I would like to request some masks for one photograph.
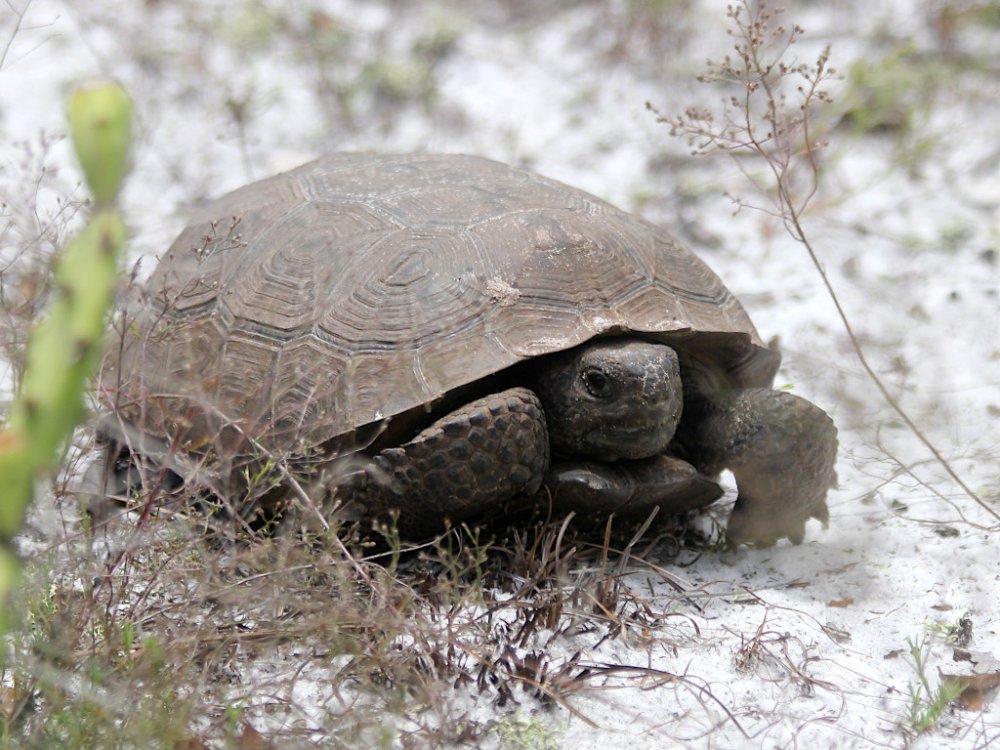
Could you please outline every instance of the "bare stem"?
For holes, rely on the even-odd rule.
[[[14,26],[0,53],[0,70],[2,70],[5,64],[12,45],[21,28],[26,14],[31,4],[31,0],[27,1],[22,9],[17,9],[10,0],[6,0],[4,4],[13,15],[14,19]]]
[[[770,209],[739,202],[741,206],[760,208],[782,219],[788,235],[804,246],[836,310],[860,364],[885,401],[967,496],[999,521],[1000,514],[970,488],[892,394],[871,365],[801,220],[819,185],[818,151],[826,144],[817,139],[811,120],[815,105],[831,102],[822,85],[836,74],[829,64],[829,47],[825,48],[812,66],[783,60],[803,30],[795,24],[789,28],[776,23],[780,10],[770,11],[764,1],[743,0],[728,8],[727,14],[734,27],[736,60],[727,55],[721,63],[709,63],[709,71],[698,79],[704,82],[728,82],[742,87],[741,95],[724,98],[722,116],[718,119],[707,109],[690,107],[680,116],[664,116],[647,103],[660,122],[670,125],[672,135],[686,136],[696,156],[720,149],[735,159],[743,174],[748,174],[735,155],[748,151],[764,159],[774,183],[770,189],[749,175],[751,181],[771,203]],[[797,79],[797,104],[788,102],[784,90]],[[805,183],[802,193],[795,190]]]
[[[789,218],[796,230],[796,239],[804,246],[826,289],[835,307],[857,357],[864,370],[876,386],[885,401],[897,414],[910,430],[931,453],[937,461],[962,490],[993,517],[1000,521],[1000,514],[983,499],[971,488],[965,482],[927,436],[911,418],[895,397],[890,392],[883,381],[870,364],[845,312],[825,270],[801,225],[799,214],[790,204],[786,203],[789,208]]]

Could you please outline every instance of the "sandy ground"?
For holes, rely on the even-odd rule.
[[[670,226],[705,258],[744,302],[765,338],[778,337],[786,360],[777,382],[824,406],[839,424],[842,448],[828,531],[812,525],[804,545],[709,554],[673,571],[692,591],[681,600],[656,571],[637,566],[628,579],[634,591],[677,624],[676,642],[628,631],[614,641],[578,636],[548,643],[553,655],[582,651],[582,662],[635,666],[636,672],[607,677],[624,688],[586,691],[564,708],[522,718],[541,722],[561,748],[1000,747],[1000,698],[988,692],[982,711],[947,708],[939,726],[921,737],[908,730],[912,689],[919,684],[908,643],[922,642],[932,689],[941,672],[963,674],[1000,670],[1000,548],[996,522],[953,483],[887,407],[860,367],[815,268],[772,216],[746,208],[735,215],[727,192],[760,204],[740,166],[727,158],[695,159],[644,107],[676,112],[691,102],[715,107],[720,94],[694,81],[707,56],[720,57],[728,45],[721,2],[664,3],[663,17],[635,15],[641,3],[469,3],[324,2],[293,10],[278,3],[66,3],[36,0],[12,37],[17,0],[0,7],[0,45],[12,38],[0,69],[0,187],[8,253],[27,225],[40,233],[81,194],[64,139],[63,100],[70,84],[96,77],[116,77],[135,95],[139,116],[138,158],[125,198],[136,258],[154,259],[183,224],[184,209],[199,200],[331,150],[423,150],[474,153],[533,168]],[[953,27],[919,3],[790,3],[788,15],[809,32],[797,51],[807,61],[828,41],[843,78],[833,84],[835,100],[873,109],[873,97],[885,96],[883,129],[834,131],[824,157],[823,187],[806,218],[808,231],[876,371],[970,487],[1000,509],[1000,172],[1000,25],[987,3],[938,3],[956,10]],[[884,72],[877,82],[858,83],[864,65]],[[321,36],[331,25],[345,32],[336,44]],[[645,690],[634,681],[637,670],[648,670]]]

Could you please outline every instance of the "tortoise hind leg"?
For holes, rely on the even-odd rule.
[[[456,523],[493,509],[499,504],[522,493],[533,494],[540,488],[549,464],[549,445],[543,410],[537,396],[527,388],[513,388],[472,401],[442,417],[405,444],[380,451],[363,469],[337,488],[338,494],[346,495],[349,502],[360,504],[362,513],[384,519],[395,514],[398,532],[405,537],[427,536],[444,529],[446,518]]]
[[[737,482],[738,497],[727,527],[727,541],[731,548],[743,543],[767,547],[786,535],[795,545],[803,541],[805,522],[812,517],[826,524],[829,518],[825,495],[835,480],[834,466],[837,448],[836,428],[827,414],[807,400],[790,393],[768,389],[748,389],[719,394],[696,406],[689,447],[694,464],[712,476],[725,467],[731,470]]]

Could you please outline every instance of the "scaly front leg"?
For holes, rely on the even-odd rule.
[[[726,467],[732,471],[737,483],[738,497],[727,527],[727,542],[732,548],[744,543],[756,546],[770,546],[786,535],[795,545],[803,541],[805,522],[813,517],[826,524],[829,516],[826,501],[827,490],[835,481],[834,467],[837,449],[837,430],[828,415],[809,401],[789,393],[767,389],[747,389],[722,392],[696,401],[685,416],[687,431],[682,441],[691,462],[707,475],[713,476]]]

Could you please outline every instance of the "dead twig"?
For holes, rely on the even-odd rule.
[[[732,156],[740,169],[772,204],[762,209],[781,219],[789,235],[805,249],[832,302],[858,361],[884,400],[963,492],[999,522],[1000,514],[967,485],[948,460],[901,405],[872,366],[802,221],[806,210],[819,187],[818,151],[827,145],[817,134],[813,117],[817,107],[832,101],[822,86],[837,74],[829,64],[830,46],[824,48],[814,64],[786,63],[784,59],[804,30],[797,25],[786,27],[777,22],[781,10],[771,11],[765,2],[742,1],[729,7],[727,14],[733,26],[735,58],[728,55],[719,63],[709,62],[708,73],[699,77],[700,82],[727,82],[741,87],[741,92],[724,99],[721,119],[705,108],[689,108],[679,116],[663,115],[647,102],[658,121],[669,125],[672,135],[687,137],[696,156],[720,149]],[[748,173],[737,156],[748,152],[761,158],[769,170],[771,185],[763,185]],[[794,101],[790,103],[785,89],[795,84]],[[738,201],[740,206],[763,208]]]

